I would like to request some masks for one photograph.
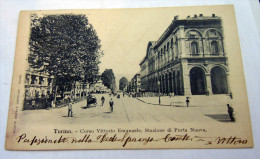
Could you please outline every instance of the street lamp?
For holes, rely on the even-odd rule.
[[[158,85],[159,98],[159,106],[161,104],[160,95],[160,83],[159,78],[157,83]]]

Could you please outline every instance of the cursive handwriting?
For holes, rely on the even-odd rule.
[[[18,143],[22,143],[29,144],[30,146],[34,145],[47,144],[60,144],[69,143],[71,144],[86,143],[90,144],[94,142],[96,143],[100,143],[101,144],[106,142],[113,143],[122,143],[122,147],[126,147],[128,144],[133,143],[138,143],[143,145],[147,145],[148,143],[157,142],[163,142],[167,143],[172,142],[196,142],[201,143],[205,145],[222,145],[226,144],[231,145],[229,144],[235,145],[246,144],[248,143],[247,139],[243,139],[239,137],[234,136],[228,137],[208,137],[196,136],[192,136],[188,134],[181,135],[177,134],[167,134],[163,137],[159,138],[157,138],[150,136],[140,137],[132,136],[132,135],[128,133],[123,134],[107,134],[109,133],[101,134],[96,136],[89,134],[85,134],[84,136],[80,137],[66,137],[64,136],[69,134],[64,134],[56,138],[50,138],[46,136],[41,138],[42,137],[33,136],[32,138],[28,138],[26,134],[27,133],[24,133],[17,137],[17,141]]]

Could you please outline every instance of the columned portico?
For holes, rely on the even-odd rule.
[[[210,73],[207,73],[206,75],[207,89],[209,95],[213,94],[212,91],[211,78],[211,77]]]
[[[160,37],[157,41],[149,41],[148,43],[146,56],[140,64],[142,74],[146,74],[150,79],[146,85],[150,86],[149,91],[160,92],[164,94],[173,93],[176,95],[183,95],[187,96],[194,95],[203,95],[226,94],[231,91],[230,89],[226,53],[224,49],[224,40],[221,18],[217,16],[208,16],[204,17],[202,14],[198,17],[192,17],[180,20],[176,16],[170,25]]]

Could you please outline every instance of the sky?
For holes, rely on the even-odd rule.
[[[120,78],[124,75],[129,81],[137,73],[141,70],[139,64],[144,57],[146,53],[147,45],[149,41],[156,41],[164,31],[169,25],[173,19],[175,15],[174,14],[170,15],[163,12],[158,13],[157,16],[151,15],[151,10],[147,9],[143,10],[137,9],[127,9],[123,10],[118,9],[114,10],[101,10],[95,13],[89,15],[89,21],[94,27],[101,41],[102,49],[104,52],[104,56],[101,58],[100,71],[101,74],[106,68],[113,69],[116,79],[117,85]],[[160,19],[160,22],[157,20]]]

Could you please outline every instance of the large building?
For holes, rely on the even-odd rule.
[[[185,19],[178,19],[177,15],[172,22],[158,40],[148,42],[146,54],[142,61],[140,62],[141,88],[148,92],[174,93],[176,95],[197,95],[226,94],[230,91],[228,81],[228,66],[226,54],[224,47],[224,38],[221,18],[212,13],[212,16],[203,16],[201,13],[198,17],[196,14],[193,18],[189,16]]]

